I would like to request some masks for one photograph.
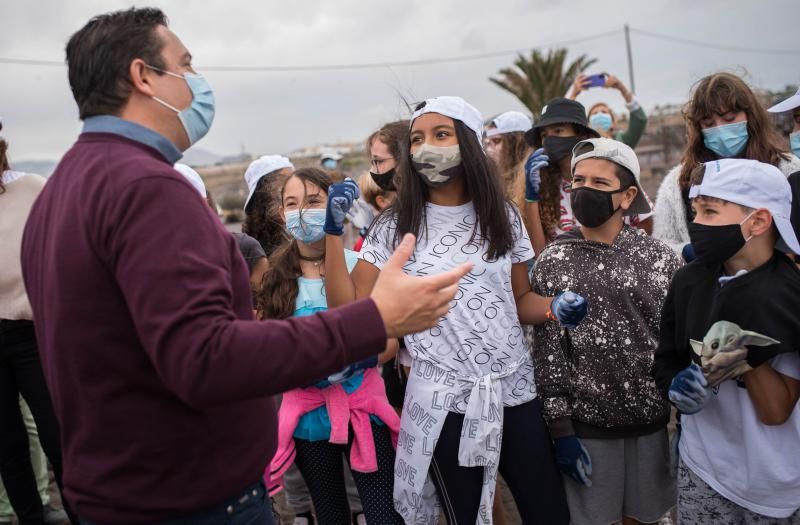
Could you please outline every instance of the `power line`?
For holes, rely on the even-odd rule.
[[[291,66],[229,66],[221,65],[197,66],[197,70],[208,71],[239,72],[292,72],[344,70],[371,69],[385,67],[402,67],[459,62],[477,60],[517,54],[535,49],[558,47],[604,38],[620,33],[621,29],[604,32],[573,39],[543,44],[527,48],[489,52],[476,54],[436,58],[389,62],[374,62],[370,63]],[[0,63],[30,66],[65,66],[63,62],[44,60],[9,58],[0,58]]]
[[[727,51],[732,51],[765,54],[800,54],[800,49],[777,49],[755,48],[735,46],[731,46],[676,37],[659,33],[631,28],[631,32],[644,36],[678,43],[687,45],[711,48]]]
[[[431,65],[479,60],[517,54],[536,49],[559,47],[585,42],[618,34],[624,30],[622,28],[573,39],[565,40],[519,49],[505,50],[475,54],[435,58],[388,62],[374,62],[368,63],[291,66],[231,66],[221,65],[197,66],[199,70],[208,71],[233,72],[299,72],[371,69],[387,67],[403,67]],[[689,39],[638,29],[631,27],[629,31],[642,36],[693,46],[729,51],[763,54],[800,54],[800,49],[774,49],[731,46]],[[65,67],[64,62],[58,61],[0,57],[0,64],[52,67]]]

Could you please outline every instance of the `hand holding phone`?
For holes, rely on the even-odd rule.
[[[591,75],[587,77],[586,82],[586,87],[604,87],[606,82],[606,74],[602,73],[601,74]]]

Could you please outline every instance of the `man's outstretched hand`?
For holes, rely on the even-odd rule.
[[[413,253],[416,240],[412,234],[406,234],[398,247],[383,267],[370,296],[376,304],[384,323],[388,337],[395,338],[422,331],[431,327],[450,310],[449,304],[456,294],[460,279],[473,268],[471,263],[464,263],[451,270],[434,275],[422,277],[407,276],[403,271],[403,267]]]

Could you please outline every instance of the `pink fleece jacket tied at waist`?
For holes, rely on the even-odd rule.
[[[278,441],[277,451],[264,475],[264,479],[271,495],[282,489],[282,476],[294,461],[296,453],[293,434],[301,417],[323,405],[326,406],[331,425],[330,443],[347,445],[349,437],[349,425],[353,427],[354,437],[350,455],[350,467],[359,472],[368,473],[377,471],[378,467],[370,416],[375,415],[387,426],[391,433],[393,444],[396,448],[400,422],[400,418],[386,399],[384,383],[375,367],[365,371],[362,383],[358,389],[348,395],[339,383],[322,389],[314,387],[295,389],[284,394],[279,412]]]

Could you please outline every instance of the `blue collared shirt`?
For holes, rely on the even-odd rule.
[[[169,140],[159,133],[131,121],[110,115],[99,115],[85,119],[82,131],[86,133],[110,133],[122,136],[150,147],[157,151],[171,164],[175,164],[184,154]]]

